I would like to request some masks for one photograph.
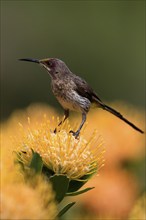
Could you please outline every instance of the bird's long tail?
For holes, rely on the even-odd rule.
[[[135,125],[120,114],[119,112],[112,108],[108,106],[103,103],[100,103],[101,108],[111,113],[119,118],[128,124],[133,128],[141,133],[144,133],[144,131],[143,131]]]

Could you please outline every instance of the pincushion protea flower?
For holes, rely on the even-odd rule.
[[[100,168],[103,164],[103,145],[102,141],[100,137],[96,137],[94,132],[91,137],[88,141],[82,135],[79,140],[75,139],[73,135],[69,133],[70,127],[68,123],[65,123],[64,128],[60,128],[60,131],[56,133],[50,131],[51,127],[51,121],[46,121],[46,122],[39,124],[37,129],[28,129],[22,139],[20,140],[18,148],[19,156],[19,160],[25,165],[29,165],[33,155],[32,150],[38,153],[42,158],[44,167],[50,171],[55,174],[63,174],[67,176],[71,180],[80,180],[83,176],[92,174]]]
[[[83,190],[78,191],[88,180],[93,174],[97,173],[104,163],[103,154],[104,153],[103,142],[100,136],[99,137],[95,131],[87,141],[82,134],[78,140],[71,134],[69,132],[71,129],[69,123],[67,121],[61,125],[56,133],[54,133],[51,124],[57,124],[57,120],[53,118],[50,120],[48,120],[45,115],[43,122],[32,126],[28,118],[28,128],[23,128],[23,125],[21,125],[21,135],[20,139],[16,138],[15,143],[17,145],[17,149],[16,153],[17,157],[17,161],[22,165],[24,173],[29,168],[33,168],[36,172],[44,174],[48,181],[51,181],[54,189],[56,193],[56,200],[60,203],[65,196],[70,196],[80,194],[89,190],[93,188],[87,188]]]

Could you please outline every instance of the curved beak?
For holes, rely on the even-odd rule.
[[[31,58],[21,58],[23,59],[19,59],[19,61],[25,61],[37,63],[39,64],[41,62],[39,60]]]
[[[45,62],[50,59],[45,59],[39,60],[32,58],[23,58],[21,59],[17,59],[20,61],[25,61],[37,63],[44,67],[50,74],[50,69],[46,64]]]

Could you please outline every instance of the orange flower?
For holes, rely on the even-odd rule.
[[[93,214],[93,212],[95,217],[101,217],[101,219],[105,219],[106,217],[110,219],[125,219],[128,215],[130,211],[134,204],[137,194],[137,188],[138,186],[135,179],[132,175],[130,176],[127,172],[118,170],[108,170],[101,173],[103,174],[98,177],[95,177],[92,179],[87,183],[87,187],[93,186],[96,188],[86,194],[80,196],[79,199],[80,202],[86,211]]]

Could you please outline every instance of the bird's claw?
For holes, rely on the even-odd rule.
[[[72,133],[75,138],[77,139],[79,135],[80,132],[78,131],[74,132],[72,129],[69,133]]]
[[[74,132],[73,130],[70,130],[69,133],[73,133],[71,134],[77,139],[79,136],[80,132],[78,131]],[[57,128],[55,128],[53,132],[54,132],[55,135],[57,132]],[[59,131],[58,130],[58,132],[59,132]]]

